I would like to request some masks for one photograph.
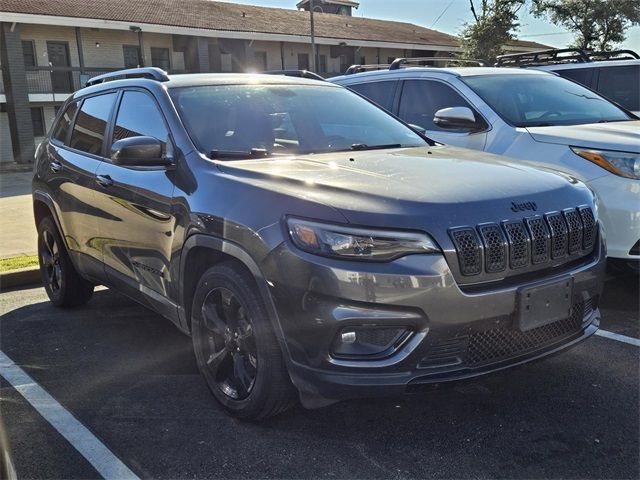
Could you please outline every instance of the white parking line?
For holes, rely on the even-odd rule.
[[[632,345],[640,347],[640,339],[635,338],[626,336],[619,334],[603,330],[597,330],[596,335],[613,340],[614,340]]]
[[[96,437],[69,412],[65,409],[49,394],[5,354],[0,350],[0,375],[6,379],[25,399],[43,417],[106,479],[135,479],[139,478],[121,461]]]

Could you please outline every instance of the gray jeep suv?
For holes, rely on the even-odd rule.
[[[201,74],[168,76],[159,69],[135,69],[97,77],[67,100],[46,140],[38,147],[34,169],[33,194],[42,276],[48,295],[55,306],[66,307],[87,303],[96,284],[106,284],[156,311],[192,337],[198,365],[216,399],[229,412],[243,418],[263,418],[283,411],[299,398],[306,407],[318,407],[344,398],[410,393],[430,384],[474,377],[554,353],[579,342],[597,331],[604,263],[603,246],[593,194],[584,184],[569,176],[538,170],[489,154],[436,144],[355,93],[326,82],[282,76]]]

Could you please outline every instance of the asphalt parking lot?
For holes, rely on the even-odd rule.
[[[344,402],[319,410],[307,411],[300,407],[261,424],[244,423],[230,418],[219,410],[197,371],[189,340],[163,318],[106,289],[98,292],[86,307],[70,311],[55,310],[49,303],[42,288],[0,293],[0,349],[38,383],[140,478],[635,478],[639,478],[639,346],[596,336],[564,354],[474,382],[395,399]],[[101,478],[98,472],[3,378],[0,385],[2,415],[18,478]],[[637,276],[618,276],[608,279],[602,303],[602,330],[640,339]]]

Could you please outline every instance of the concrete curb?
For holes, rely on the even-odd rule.
[[[35,286],[41,284],[41,277],[39,267],[28,267],[24,268],[0,273],[0,290],[3,291],[10,289],[29,286]]]

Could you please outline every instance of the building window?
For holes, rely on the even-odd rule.
[[[361,56],[360,59],[360,65],[366,65],[366,58],[365,56]]]
[[[30,107],[33,131],[34,137],[40,137],[45,135],[45,128],[43,111],[42,107]]]
[[[140,66],[140,51],[139,46],[133,45],[123,45],[123,49],[124,65],[125,68],[136,68]]]
[[[259,71],[266,71],[267,69],[267,53],[264,51],[256,51],[254,54],[254,67]]]
[[[325,55],[320,55],[319,58],[319,72],[322,73],[326,73],[328,72],[327,67],[327,56]]]
[[[36,66],[35,46],[33,41],[28,40],[26,41],[22,41],[22,45],[24,64],[27,68]]]
[[[152,66],[160,68],[166,71],[170,71],[170,52],[168,48],[163,48],[151,47],[151,60]]]
[[[309,70],[309,55],[306,53],[299,53],[298,56],[298,69],[301,70]]]

